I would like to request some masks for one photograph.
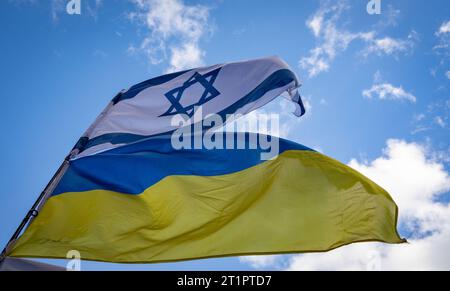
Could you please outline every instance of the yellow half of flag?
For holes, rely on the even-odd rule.
[[[14,257],[26,257],[65,258],[68,251],[75,250],[80,252],[82,259],[122,263],[149,263],[241,255],[323,252],[355,242],[376,241],[390,243],[403,243],[396,229],[398,208],[388,193],[363,175],[333,159],[300,145],[280,139],[280,155],[271,161],[260,161],[257,150],[188,150],[173,152],[167,140],[145,141],[74,161],[40,214],[21,237],[10,255]]]

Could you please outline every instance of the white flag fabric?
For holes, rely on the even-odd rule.
[[[239,114],[244,115],[263,106],[277,97],[285,93],[298,105],[296,115],[300,116],[304,114],[305,110],[297,90],[300,85],[295,74],[284,61],[277,57],[270,57],[254,60],[216,65],[208,67],[198,68],[157,77],[136,85],[118,95],[87,131],[76,147],[80,152],[75,158],[93,154],[154,136],[173,132],[179,127],[172,124],[172,117],[181,114],[193,124],[195,110],[201,106],[203,116],[218,114],[224,118],[230,114]]]

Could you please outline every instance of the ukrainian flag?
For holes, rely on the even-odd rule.
[[[388,193],[369,179],[345,165],[309,148],[280,138],[280,155],[269,161],[261,161],[262,150],[214,150],[196,149],[174,150],[169,137],[159,136],[71,161],[69,168],[41,212],[17,242],[10,255],[14,257],[43,258],[65,258],[68,251],[77,250],[81,253],[82,259],[122,263],[151,263],[215,257],[242,255],[322,252],[355,242],[376,241],[390,243],[403,243],[396,229],[398,208]]]

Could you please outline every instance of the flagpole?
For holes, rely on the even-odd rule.
[[[65,173],[69,165],[69,162],[72,155],[66,156],[66,158],[45,188],[39,196],[12,236],[3,250],[0,256],[0,263],[4,260],[12,248],[15,244],[18,238],[27,225],[36,217],[37,217],[43,205],[48,198],[49,197],[60,180]]]
[[[115,102],[125,91],[124,89],[118,93],[92,124],[79,140],[72,151],[65,159],[40,195],[39,196],[10,239],[4,248],[0,255],[0,264],[4,261],[13,248],[19,237],[24,230],[38,215],[44,205],[49,198],[69,167],[71,159],[77,155],[85,144],[92,131],[95,127],[104,117],[109,110],[109,109],[113,107]]]

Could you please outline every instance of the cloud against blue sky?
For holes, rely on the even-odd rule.
[[[213,31],[209,21],[210,8],[205,5],[187,5],[183,2],[178,0],[132,0],[136,7],[136,11],[129,13],[129,18],[148,30],[144,38],[139,44],[129,46],[129,52],[132,53],[140,52],[145,54],[152,64],[158,64],[167,61],[170,65],[166,71],[171,72],[204,65],[204,59],[205,53],[199,43],[201,39]]]
[[[378,244],[360,244],[346,247],[329,253],[272,257],[233,258],[148,266],[120,266],[84,262],[84,269],[415,269],[450,269],[450,258],[446,249],[450,242],[450,181],[449,174],[450,152],[450,93],[450,4],[445,0],[429,2],[404,0],[382,0],[381,15],[369,15],[366,10],[367,1],[309,1],[249,0],[245,1],[167,0],[81,0],[81,15],[68,15],[65,10],[66,1],[7,0],[0,3],[0,28],[4,41],[0,47],[2,85],[0,93],[5,111],[0,120],[0,125],[4,138],[0,150],[2,163],[0,170],[4,193],[0,198],[2,209],[0,213],[1,243],[5,242],[74,142],[115,94],[122,89],[154,76],[191,67],[279,54],[296,71],[303,83],[301,90],[308,108],[308,115],[299,120],[290,114],[295,109],[286,101],[273,102],[262,108],[260,112],[280,114],[280,135],[319,150],[356,168],[388,190],[400,206],[400,232],[410,240],[410,245],[390,246]]]

